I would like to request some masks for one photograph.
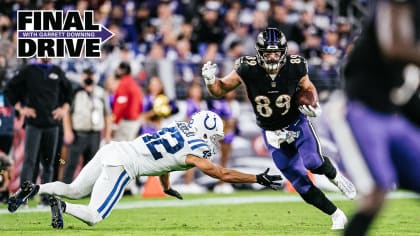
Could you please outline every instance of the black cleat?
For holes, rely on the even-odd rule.
[[[29,181],[25,181],[21,186],[19,190],[12,196],[9,198],[8,203],[8,208],[9,212],[15,212],[21,205],[27,201],[27,199],[35,195],[39,190],[39,185],[34,184]]]
[[[66,205],[65,202],[51,195],[49,198],[49,202],[51,209],[52,216],[51,223],[51,224],[54,229],[62,229],[64,224],[63,220],[62,215],[65,210]]]

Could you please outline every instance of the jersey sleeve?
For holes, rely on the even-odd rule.
[[[211,157],[211,152],[210,148],[206,142],[202,139],[196,138],[192,138],[187,141],[187,143],[191,150],[191,154],[198,157],[208,159],[212,158]]]
[[[241,78],[244,78],[247,73],[249,73],[249,70],[250,66],[255,66],[257,65],[257,61],[256,57],[250,56],[243,56],[245,57],[241,57],[236,60],[234,65],[234,69],[238,74]]]
[[[307,62],[305,58],[299,55],[291,55],[287,57],[288,63],[290,63],[291,67],[293,68],[293,72],[299,79],[308,74],[308,71]]]

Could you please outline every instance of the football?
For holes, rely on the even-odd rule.
[[[316,98],[311,91],[312,90],[305,90],[301,89],[297,91],[294,96],[295,100],[298,105],[310,105],[314,107],[316,106]]]

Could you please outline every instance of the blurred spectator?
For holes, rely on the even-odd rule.
[[[64,119],[64,131],[65,143],[69,145],[67,159],[64,168],[62,181],[65,183],[71,183],[73,179],[76,168],[79,162],[80,155],[83,155],[83,165],[87,164],[92,158],[99,148],[102,133],[103,131],[105,143],[111,142],[111,133],[112,115],[108,95],[104,89],[95,84],[94,71],[86,68],[81,76],[81,86],[76,90],[70,112]]]
[[[332,25],[324,34],[324,41],[322,47],[322,51],[329,50],[327,49],[324,48],[326,47],[330,48],[330,50],[335,50],[333,54],[335,54],[337,58],[341,58],[345,55],[344,54],[343,48],[340,47],[340,41],[338,30],[336,26],[334,25]]]
[[[272,10],[272,15],[269,17],[268,26],[277,28],[283,32],[285,34],[286,38],[290,38],[290,37],[292,33],[292,25],[287,21],[288,9],[282,5],[276,4]]]
[[[267,27],[267,25],[269,14],[270,5],[269,4],[267,1],[259,1],[257,5],[254,12],[253,13],[253,23],[252,23],[254,31],[256,32],[260,32],[261,31]]]
[[[243,47],[241,41],[234,41],[229,45],[229,49],[226,54],[225,59],[223,62],[222,69],[222,74],[228,73],[233,70],[234,66],[236,60],[243,55],[244,55],[244,52]]]
[[[321,63],[321,59],[320,57],[321,53],[321,49],[322,31],[317,28],[313,26],[307,29],[305,33],[306,33],[306,37],[304,42],[303,42],[301,47],[301,51],[304,57],[307,58],[309,64],[316,65],[320,65]]]
[[[207,110],[207,105],[203,98],[203,91],[201,86],[198,82],[194,82],[188,89],[188,96],[186,100],[187,108],[185,120],[189,121],[192,115],[197,112],[204,110]],[[197,194],[203,193],[207,191],[207,189],[200,185],[195,182],[195,167],[185,171],[184,180],[184,185],[178,185],[176,189],[182,193]]]
[[[338,17],[336,21],[338,36],[339,34],[339,47],[341,48],[345,48],[350,44],[352,39],[351,30],[351,25],[348,19],[344,17]]]
[[[232,94],[226,94],[225,98],[217,99],[212,99],[207,101],[208,109],[216,113],[221,117],[224,122],[224,131],[225,135],[221,143],[220,161],[219,162],[222,167],[227,167],[231,157],[232,147],[232,143],[235,136],[235,130],[237,119],[233,117],[233,112],[229,103],[227,99],[229,96],[229,101],[232,101],[237,94],[233,91]],[[220,181],[214,186],[213,192],[217,193],[229,194],[235,192],[231,184]]]
[[[225,33],[229,33],[233,31],[234,31],[235,28],[239,17],[239,9],[238,9],[234,7],[228,9],[224,15],[224,16],[225,30],[224,28]]]
[[[314,16],[314,22],[315,26],[316,26],[323,30],[328,30],[328,29],[332,23],[333,18],[333,14],[331,10],[327,4],[327,0],[314,0],[314,9],[315,7]]]
[[[223,41],[222,46],[223,52],[227,53],[232,42],[236,41],[240,41],[242,45],[244,55],[253,55],[256,53],[255,48],[255,37],[252,36],[252,14],[245,13],[241,13],[243,14],[240,14],[239,19],[237,23],[234,28],[234,31],[227,34]]]
[[[212,56],[206,54],[212,53],[213,54],[219,50],[217,45],[221,43],[224,37],[224,32],[222,23],[222,19],[219,14],[220,2],[211,0],[213,1],[207,1],[203,10],[202,11],[202,15],[192,21],[194,30],[191,38],[192,42],[192,46],[193,52],[198,52],[202,56],[208,58]],[[203,59],[204,62],[208,59]]]
[[[8,39],[11,33],[11,29],[12,23],[9,17],[4,15],[1,15],[0,13],[0,39]]]
[[[187,83],[191,83],[194,78],[194,74],[199,72],[194,71],[194,65],[200,61],[200,58],[191,52],[191,46],[190,41],[186,38],[181,35],[177,41],[175,48],[171,51],[168,51],[166,58],[172,60],[175,65],[175,69],[180,78],[177,78],[178,81]]]
[[[300,54],[300,50],[299,46],[296,42],[292,41],[288,41],[288,47],[287,54],[292,55],[298,55]]]
[[[164,87],[162,81],[157,76],[153,76],[150,80],[148,87],[147,92],[144,99],[143,118],[143,123],[141,129],[141,134],[146,133],[151,133],[155,132],[160,129],[163,119],[168,117],[174,114],[178,113],[179,110],[175,100],[170,100],[165,94]]]
[[[293,0],[283,0],[282,3],[283,6],[287,9],[287,13],[286,20],[289,24],[292,24],[297,23],[300,17],[299,11],[297,6],[299,1]]]
[[[7,75],[7,62],[5,56],[0,56],[0,152],[5,152],[3,153],[9,154],[13,143],[14,125],[14,121],[15,111],[12,104],[8,100],[4,93],[5,87],[8,80]]]
[[[27,181],[36,182],[37,176],[38,163],[42,163],[42,167],[41,183],[51,182],[53,173],[53,164],[56,156],[59,128],[61,121],[68,111],[71,101],[72,91],[70,83],[60,68],[54,65],[46,58],[41,58],[35,62],[27,65],[21,69],[13,79],[9,81],[6,87],[5,93],[12,105],[17,103],[17,109],[21,115],[25,117],[25,142],[24,161],[21,173],[21,183]],[[48,196],[42,196],[41,205],[48,205]]]
[[[0,202],[3,203],[7,203],[9,197],[9,193],[8,188],[10,183],[11,175],[11,166],[12,164],[9,158],[5,153],[1,152],[0,153]]]
[[[307,34],[307,29],[310,27],[315,27],[313,24],[313,16],[312,12],[305,10],[303,10],[300,14],[299,20],[296,23],[292,25],[292,29],[291,30],[290,35],[287,39],[290,41],[294,41],[300,45],[304,42]]]
[[[182,25],[184,20],[183,16],[177,14],[173,14],[173,10],[170,5],[171,1],[167,0],[160,0],[157,9],[157,17],[150,20],[151,25],[153,25],[157,30],[158,35],[162,38],[162,43],[165,45],[175,45],[176,40],[178,35],[180,34]]]
[[[140,127],[140,117],[142,110],[142,92],[140,88],[133,79],[131,73],[131,68],[128,62],[121,62],[115,72],[115,78],[119,81],[114,95],[113,114],[113,122],[115,126],[112,139],[118,141],[128,141],[136,138]]]

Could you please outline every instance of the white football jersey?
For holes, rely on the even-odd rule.
[[[164,127],[153,134],[145,134],[132,141],[112,142],[108,145],[106,154],[102,159],[102,163],[106,165],[123,165],[132,178],[139,176],[158,176],[170,171],[185,170],[189,168],[185,162],[186,156],[189,154],[199,157],[209,159],[212,154],[208,145],[203,139],[199,137],[188,127],[186,122],[175,122]]]

